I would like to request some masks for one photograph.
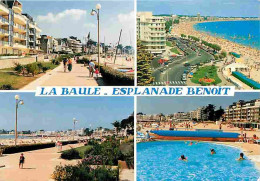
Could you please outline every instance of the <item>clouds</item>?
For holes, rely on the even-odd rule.
[[[133,11],[127,14],[118,14],[118,17],[119,23],[123,24],[126,23],[134,23],[135,19],[135,12]]]
[[[96,28],[96,24],[92,23],[85,23],[83,26],[86,28]]]
[[[50,13],[44,16],[45,15],[40,15],[37,17],[37,21],[40,22],[56,23],[65,19],[71,19],[77,21],[81,19],[82,17],[86,16],[87,12],[86,10],[76,9],[67,9],[61,12],[56,14]]]

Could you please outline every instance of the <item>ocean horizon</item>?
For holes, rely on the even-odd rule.
[[[244,21],[222,21],[210,22],[198,23],[193,26],[195,30],[203,32],[209,34],[209,35],[221,38],[226,39],[235,43],[236,43],[253,48],[260,50],[260,38],[259,34],[260,30],[260,20],[246,20]]]

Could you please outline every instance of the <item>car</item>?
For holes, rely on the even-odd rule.
[[[201,56],[201,54],[198,54],[198,56]]]
[[[183,81],[187,81],[186,75],[185,78],[183,75],[182,80]]]

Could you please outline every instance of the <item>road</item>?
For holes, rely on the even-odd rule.
[[[157,62],[159,58],[154,59],[152,63],[152,66],[154,71],[152,74],[155,78],[155,82],[154,80],[153,85],[157,86],[158,85],[166,85],[168,80],[169,85],[176,86],[182,86],[186,85],[186,81],[182,81],[182,78],[184,71],[188,68],[184,66],[184,63],[188,63],[191,65],[195,65],[202,62],[208,61],[213,58],[213,56],[207,52],[197,47],[193,44],[181,42],[182,41],[178,40],[176,42],[180,48],[185,49],[186,53],[188,53],[188,55],[180,57],[172,58],[169,61],[169,62],[168,66],[159,66]],[[197,52],[191,49],[191,47],[195,49]]]

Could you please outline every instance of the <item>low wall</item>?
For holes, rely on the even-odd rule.
[[[31,63],[36,62],[36,57],[34,56],[30,57],[19,58],[11,59],[0,59],[0,69],[10,68],[15,66],[15,63],[21,63],[19,64],[23,65]],[[48,56],[48,59],[44,59],[44,55],[39,55],[37,59],[40,62],[47,61],[51,60],[53,56],[51,55]]]

